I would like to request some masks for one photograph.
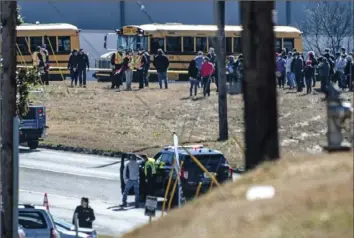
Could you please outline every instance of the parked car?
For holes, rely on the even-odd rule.
[[[75,238],[76,236],[75,226],[72,224],[68,222],[53,216],[54,222],[61,236],[61,238]],[[81,238],[97,238],[97,233],[95,229],[87,228],[78,228],[78,237]]]
[[[26,238],[61,238],[59,233],[55,225],[52,217],[45,207],[41,206],[29,205],[18,205],[18,222],[26,234]]]

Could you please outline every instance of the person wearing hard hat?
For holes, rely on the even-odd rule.
[[[141,157],[143,157],[145,161],[144,170],[145,179],[146,189],[146,193],[143,195],[147,196],[146,195],[154,196],[154,192],[156,175],[156,166],[155,161],[153,158],[149,158],[145,155]]]

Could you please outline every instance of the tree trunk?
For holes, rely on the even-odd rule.
[[[2,197],[5,221],[4,222],[5,237],[13,237],[17,236],[17,228],[15,229],[12,223],[14,216],[18,217],[13,211],[13,206],[17,205],[17,201],[14,201],[14,177],[13,168],[14,164],[13,157],[13,124],[16,111],[16,42],[16,15],[17,1],[2,1],[2,13],[1,17],[2,23],[2,54],[3,62],[1,84],[2,84],[1,93],[2,98],[1,103],[1,151],[1,161]]]
[[[217,38],[218,40],[216,44],[217,57],[218,77],[217,76],[218,84],[218,101],[219,123],[219,140],[224,141],[228,139],[228,127],[227,104],[227,90],[225,68],[225,60],[226,56],[225,51],[225,29],[224,31],[225,25],[225,1],[216,1],[216,14],[218,30],[217,33]]]
[[[243,25],[242,40],[242,50],[244,57],[244,72],[243,95],[244,100],[245,142],[246,151],[245,152],[245,169],[249,170],[254,168],[261,163],[267,160],[274,160],[279,158],[279,150],[277,112],[277,98],[275,72],[275,38],[273,28],[272,12],[274,5],[274,1],[241,1],[242,25]]]

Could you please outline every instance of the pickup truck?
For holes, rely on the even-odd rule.
[[[39,143],[40,140],[45,137],[46,133],[46,111],[44,106],[29,106],[29,108],[28,113],[20,118],[19,132],[20,144],[27,143],[28,147],[32,150],[36,149],[38,147]]]

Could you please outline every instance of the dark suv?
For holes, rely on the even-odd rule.
[[[183,147],[189,152],[187,153],[182,147],[178,148],[179,159],[181,163],[184,160],[180,175],[183,194],[186,199],[190,198],[194,196],[196,192],[199,183],[202,183],[201,190],[200,192],[203,193],[208,191],[212,180],[203,171],[192,159],[189,155],[190,154],[196,157],[207,170],[212,174],[216,173],[216,178],[219,183],[221,183],[232,180],[233,170],[224,156],[221,152],[209,148],[205,148],[201,145],[196,145],[194,146],[187,146]],[[164,197],[171,169],[175,169],[172,166],[175,155],[174,146],[168,146],[161,150],[153,157],[156,161],[157,170],[156,173],[156,178],[155,197]],[[140,160],[140,186],[140,190],[141,200],[143,200],[145,191],[144,186],[144,162]],[[174,180],[177,178],[174,175]],[[122,165],[124,166],[124,161]]]
[[[188,153],[182,148],[178,148],[179,159],[183,164],[180,176],[183,193],[186,198],[193,197],[195,194],[199,183],[202,182],[201,192],[207,192],[210,186],[211,179],[193,160],[189,155],[190,154],[197,158],[206,169],[212,174],[216,173],[216,178],[219,184],[232,179],[232,169],[225,157],[221,152],[209,148],[205,148],[201,145],[197,145],[195,146],[189,146],[184,148],[188,151]],[[174,147],[170,146],[164,148],[154,156],[157,168],[156,181],[156,196],[160,196],[163,197],[166,189],[169,177],[170,171],[172,169],[173,162],[175,155]]]

